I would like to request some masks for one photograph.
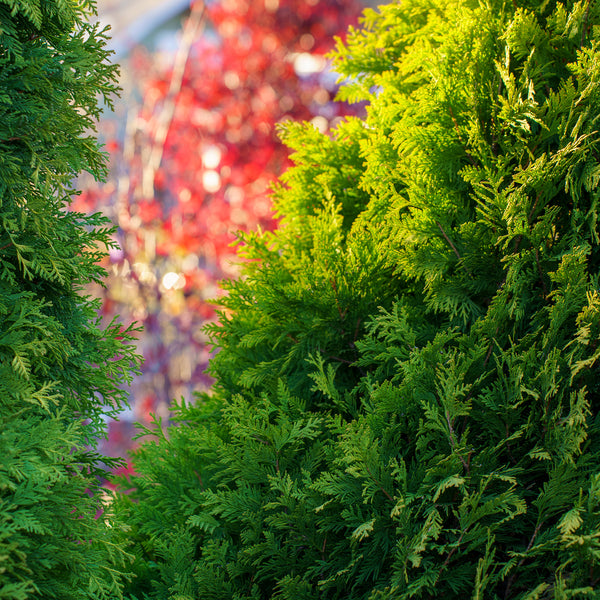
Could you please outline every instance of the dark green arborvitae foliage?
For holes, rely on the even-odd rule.
[[[176,408],[177,426],[141,449],[134,458],[138,472],[118,507],[129,519],[139,577],[131,592],[138,598],[281,600],[527,599],[596,597],[600,588],[600,288],[600,241],[597,222],[600,196],[600,2],[404,0],[365,14],[362,27],[338,44],[333,67],[348,78],[342,98],[369,101],[366,120],[346,120],[329,137],[303,125],[287,125],[282,136],[295,152],[295,163],[274,193],[282,225],[273,233],[245,237],[243,278],[230,284],[220,324],[211,331],[219,351],[211,366],[217,381],[212,399]]]
[[[103,218],[68,212],[73,181],[83,168],[98,177],[105,175],[104,157],[90,132],[99,113],[98,94],[107,98],[115,91],[116,67],[108,65],[104,31],[87,23],[93,3],[55,0],[0,0],[0,599],[5,600],[47,599],[77,600],[119,599],[128,560],[107,515],[96,518],[102,505],[99,484],[103,459],[93,451],[95,438],[103,433],[102,413],[115,414],[126,400],[121,384],[128,381],[137,361],[130,345],[131,331],[123,331],[116,322],[104,329],[98,321],[96,303],[81,294],[85,284],[102,281],[103,271],[95,264],[110,241],[110,230]]]

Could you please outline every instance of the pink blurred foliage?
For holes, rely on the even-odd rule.
[[[238,230],[272,229],[274,225],[268,186],[288,167],[288,152],[277,139],[277,124],[287,119],[310,121],[323,131],[345,115],[358,113],[362,108],[334,103],[336,76],[327,70],[324,56],[357,18],[362,7],[354,0],[225,0],[207,5],[195,2],[184,24],[177,54],[160,55],[138,47],[127,60],[141,102],[120,106],[117,116],[107,117],[100,127],[111,161],[110,178],[103,184],[84,182],[84,192],[75,200],[75,210],[106,213],[118,228],[114,238],[120,248],[111,251],[106,264],[109,274],[106,288],[92,290],[102,300],[102,313],[108,320],[118,314],[124,323],[138,321],[144,329],[139,338],[139,349],[145,360],[143,371],[131,388],[131,408],[117,421],[108,422],[108,439],[100,448],[106,455],[121,456],[132,446],[133,422],[149,423],[151,412],[167,419],[170,400],[182,397],[191,401],[195,392],[208,390],[212,382],[205,372],[211,351],[201,326],[215,317],[215,307],[208,300],[219,296],[219,280],[236,276],[236,259],[232,244]]]

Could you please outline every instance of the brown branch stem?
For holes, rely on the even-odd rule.
[[[528,224],[531,225],[531,220],[539,202],[541,196],[541,192],[538,192],[534,203],[527,217]]]
[[[521,567],[524,562],[526,557],[524,555],[516,566],[514,571],[508,581],[506,586],[504,598],[508,600],[512,585],[517,574],[517,570]],[[533,544],[542,525],[542,523],[538,523],[532,535],[526,548],[525,553],[529,551],[533,545]]]
[[[451,422],[450,416],[448,411],[446,409],[445,414],[447,423],[449,428],[450,438],[450,443],[452,452],[454,452],[456,448],[457,443],[452,421]],[[465,469],[467,474],[469,474],[470,470],[469,464],[465,460],[461,454],[458,454],[459,458]]]
[[[381,484],[373,475],[369,469],[368,467],[365,467],[366,470],[371,479],[384,494],[391,502],[394,502],[394,499]]]
[[[449,553],[443,564],[441,569],[440,572],[445,568],[447,567],[449,563],[451,558],[455,552],[462,541],[463,537],[466,532],[466,530],[462,531],[461,530],[461,534],[457,542],[457,544]]]
[[[544,297],[547,297],[548,293],[543,277],[543,274],[539,258],[539,253],[537,248],[536,247],[535,254],[536,262],[544,294]]]
[[[440,222],[437,219],[435,222],[442,234],[445,239],[452,249],[459,260],[462,261],[462,258],[458,250],[443,228]],[[462,265],[465,270],[471,278],[473,275],[469,269],[463,263]]]
[[[587,35],[589,14],[591,2],[590,0],[587,0],[586,9],[583,19],[583,24],[581,33],[580,44],[580,48],[582,48]]]

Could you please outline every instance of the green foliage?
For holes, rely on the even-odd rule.
[[[600,186],[600,6],[597,2],[403,0],[365,13],[361,30],[352,30],[333,55],[334,69],[348,79],[341,98],[368,101],[367,118],[344,121],[328,136],[306,125],[288,124],[282,132],[296,162],[273,193],[281,222],[276,232],[250,235],[242,239],[243,277],[229,285],[219,325],[210,330],[219,352],[213,360],[214,394],[192,406],[176,406],[176,424],[166,435],[157,423],[156,436],[134,455],[137,474],[117,502],[117,511],[128,519],[138,575],[129,592],[138,599],[354,599],[465,598],[499,600],[596,597],[600,576],[600,439],[598,366],[600,323],[598,209]]]
[[[103,432],[103,414],[115,414],[127,399],[121,385],[129,380],[137,359],[129,342],[133,333],[113,323],[103,328],[98,320],[96,303],[80,293],[89,282],[100,282],[104,271],[96,264],[111,241],[111,229],[100,215],[86,216],[68,211],[73,181],[83,168],[100,178],[105,174],[104,157],[90,131],[99,114],[98,93],[107,96],[115,91],[116,68],[106,63],[105,34],[87,22],[92,4],[58,1],[0,0],[0,596],[3,600],[50,599],[119,599],[129,557],[116,537],[111,515],[97,516],[104,508],[99,480],[110,461],[90,450]]]

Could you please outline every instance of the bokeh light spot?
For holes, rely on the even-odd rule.
[[[203,173],[202,178],[202,184],[205,190],[210,193],[215,193],[220,189],[221,185],[221,179],[220,174],[213,170],[208,170]]]

